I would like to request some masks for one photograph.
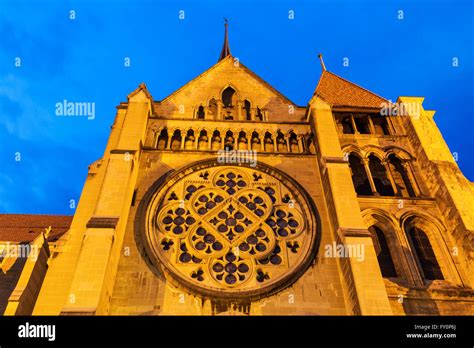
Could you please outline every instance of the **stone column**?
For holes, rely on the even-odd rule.
[[[376,134],[375,129],[373,122],[373,121],[370,115],[367,116],[368,120],[369,127],[371,134]]]
[[[237,135],[233,134],[234,140],[234,150],[238,150],[238,144],[239,136],[239,132],[237,132]]]
[[[354,118],[354,117],[351,113],[350,117],[352,125],[354,130],[354,134],[360,134],[357,128]]]
[[[197,151],[198,147],[200,134],[196,134],[198,135],[195,135],[195,144],[194,146]]]
[[[207,136],[208,146],[208,150],[211,150],[212,148],[213,133],[209,134],[208,132]]]
[[[222,114],[222,112],[223,104],[221,100],[218,100],[216,101],[217,105],[217,119],[219,120],[223,119]]]
[[[390,169],[390,166],[387,160],[385,160],[381,162],[384,167],[388,178],[391,184],[395,196],[398,196],[399,192],[394,179],[392,173]]]
[[[182,131],[180,132],[181,136],[181,145],[180,149],[183,150],[184,150],[185,146],[185,142],[186,134],[188,132]],[[183,134],[184,132],[184,136]]]
[[[166,149],[169,150],[171,149],[171,145],[173,134],[173,132],[169,133],[168,134],[168,139]]]
[[[274,152],[278,152],[277,140],[277,136],[275,135],[272,136],[272,137],[274,148]]]
[[[291,135],[287,134],[286,133],[285,138],[287,148],[287,152],[289,153],[291,152],[290,141],[290,136]]]
[[[304,149],[303,140],[302,141],[303,137],[302,135],[297,135],[298,146],[299,148],[300,153],[304,153]]]
[[[371,189],[374,196],[378,196],[380,195],[377,191],[371,173],[369,163],[369,159],[365,158],[363,159],[362,159],[365,171],[366,171],[367,178],[368,178]]]
[[[404,170],[406,173],[411,184],[411,185],[416,197],[422,196],[417,182],[415,177],[413,173],[410,165],[408,161],[406,160],[401,162]]]

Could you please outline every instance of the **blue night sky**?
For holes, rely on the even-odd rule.
[[[74,214],[69,205],[71,198],[78,202],[89,164],[102,156],[118,104],[143,81],[154,98],[160,100],[216,63],[222,45],[224,16],[230,20],[230,45],[234,56],[297,104],[306,105],[316,86],[321,70],[316,53],[323,52],[326,65],[329,70],[386,98],[394,100],[400,95],[425,96],[424,108],[437,110],[435,119],[452,151],[458,153],[459,166],[470,180],[474,180],[472,113],[474,109],[473,76],[473,6],[471,1],[267,1],[117,1],[44,1],[0,0],[0,213]],[[55,103],[64,101],[95,102],[95,120],[84,117],[59,117],[55,115]],[[397,10],[404,10],[404,20],[397,19]],[[453,56],[459,58],[459,67],[452,67]],[[69,19],[69,10],[76,11],[76,20]],[[131,67],[124,67],[125,56],[131,59]],[[185,10],[185,20],[179,20],[179,10]],[[344,56],[349,58],[349,67],[342,66]],[[21,58],[21,67],[14,66],[16,57]],[[295,19],[288,19],[289,10],[294,10]],[[20,153],[21,161],[15,161],[15,153]]]

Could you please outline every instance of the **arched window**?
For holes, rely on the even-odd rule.
[[[259,121],[263,121],[263,114],[260,108],[257,107],[256,113],[255,115],[255,119]]]
[[[299,150],[298,140],[296,134],[292,131],[291,130],[289,139],[290,147],[290,151],[293,153],[297,153],[301,152]]]
[[[287,152],[287,147],[284,135],[279,130],[277,133],[277,151],[280,152]]]
[[[246,101],[245,99],[243,108],[244,108],[245,119],[249,121],[250,119],[251,121],[251,104],[247,99]]]
[[[230,130],[226,132],[224,148],[228,151],[234,150],[234,138],[233,134]]]
[[[172,137],[171,142],[171,149],[174,150],[179,150],[181,147],[181,133],[179,130],[175,130]]]
[[[240,131],[238,137],[238,150],[247,150],[248,144],[247,137],[246,139],[246,134],[244,131]]]
[[[382,164],[379,158],[373,155],[369,155],[369,166],[372,177],[376,190],[380,195],[385,196],[393,196],[395,195],[390,181],[387,176],[385,168]]]
[[[213,97],[209,102],[209,114],[208,118],[215,119],[217,118],[218,110],[217,102],[216,101]]]
[[[270,133],[268,132],[266,132],[264,138],[265,153],[266,152],[274,152],[274,145],[272,137]]]
[[[189,129],[185,138],[185,149],[188,150],[193,150],[195,146],[195,138],[194,131],[190,129],[190,131]]]
[[[200,106],[199,107],[197,111],[197,118],[200,119],[204,119],[205,117],[204,107],[202,105]]]
[[[405,168],[403,166],[399,158],[392,154],[389,157],[389,164],[392,175],[399,194],[404,197],[415,197],[416,195],[409,178]]]
[[[251,148],[253,150],[260,151],[261,149],[261,147],[259,135],[255,130],[253,133],[252,131]]]
[[[349,163],[352,174],[352,179],[357,195],[373,195],[370,185],[368,177],[365,169],[362,163],[360,158],[354,154],[349,154]]]
[[[201,150],[207,150],[208,148],[208,140],[207,131],[205,130],[201,130],[198,141],[198,149]]]
[[[156,148],[160,150],[162,150],[166,149],[167,144],[168,140],[168,133],[166,128],[162,129],[157,140]]]
[[[225,108],[229,108],[234,106],[236,103],[236,95],[235,91],[232,87],[228,86],[223,92],[222,95],[222,99],[223,105]]]
[[[397,277],[397,275],[393,261],[384,232],[381,229],[374,225],[374,226],[369,227],[369,230],[372,234],[373,239],[378,261],[382,276],[386,278],[391,277]]]
[[[410,239],[412,245],[416,254],[417,258],[425,279],[430,280],[437,280],[435,279],[443,280],[444,278],[428,237],[424,231],[420,228],[412,225],[408,229],[407,233]]]
[[[217,130],[216,129],[213,133],[212,137],[212,141],[211,146],[212,150],[219,150],[221,147],[221,141],[220,132]]]

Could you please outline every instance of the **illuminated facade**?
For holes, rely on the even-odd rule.
[[[304,107],[296,105],[231,56],[226,29],[224,44],[218,63],[161,101],[154,100],[144,84],[128,96],[128,101],[120,104],[103,157],[91,165],[71,227],[50,249],[47,240],[40,241],[51,255],[43,261],[49,265],[43,281],[32,283],[26,275],[10,296],[5,314],[92,315],[199,315],[226,314],[275,315],[361,315],[474,314],[473,270],[474,186],[461,173],[433,120],[434,111],[423,110],[421,97],[399,97],[396,109],[388,101],[326,70],[325,65],[311,101]]]

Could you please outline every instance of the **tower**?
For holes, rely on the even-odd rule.
[[[127,102],[120,103],[103,157],[91,165],[73,221],[69,229],[58,241],[49,259],[49,268],[39,289],[32,313],[56,315],[227,314],[275,315],[298,314],[323,315],[422,314],[472,314],[473,277],[472,244],[474,195],[472,184],[460,172],[433,119],[434,112],[422,109],[423,98],[400,97],[395,104],[324,69],[313,95],[306,107],[296,105],[231,55],[226,21],[223,47],[217,63],[199,76],[159,102],[153,98],[144,83],[128,95]]]

